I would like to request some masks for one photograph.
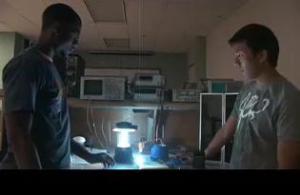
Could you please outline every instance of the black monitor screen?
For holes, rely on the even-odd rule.
[[[84,85],[84,94],[87,95],[102,95],[103,91],[103,87],[102,85],[103,81],[101,80],[85,80]]]

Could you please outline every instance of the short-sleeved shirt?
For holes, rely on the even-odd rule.
[[[241,91],[235,103],[231,116],[232,116],[238,119],[238,123],[234,137],[234,142],[231,159],[231,168],[236,169],[273,169],[278,168],[277,157],[277,145],[279,141],[300,141],[300,93],[298,89],[293,86],[290,82],[283,78],[282,81],[273,83],[269,85],[259,86],[254,82],[247,84]]]
[[[33,112],[33,122],[31,132],[32,140],[37,149],[41,162],[42,168],[49,169],[66,169],[70,167],[70,127],[69,114],[64,89],[64,85],[55,65],[41,54],[37,47],[33,47],[13,59],[8,63],[3,71],[4,101],[4,112],[7,113],[22,111]],[[10,140],[8,140],[9,151],[11,152],[10,145]]]

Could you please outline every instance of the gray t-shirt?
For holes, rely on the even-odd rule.
[[[41,55],[36,47],[33,47],[23,53],[9,62],[3,71],[4,97],[4,112],[7,113],[18,111],[29,111],[33,112],[33,122],[31,134],[33,142],[37,149],[41,162],[42,167],[46,169],[65,169],[70,167],[70,125],[68,109],[66,101],[64,86],[59,74],[54,64]],[[6,159],[13,159],[10,146],[10,142],[8,142],[9,152]]]
[[[293,140],[300,141],[300,91],[284,78],[282,81],[273,83],[272,85],[259,86],[254,82],[247,84],[241,91],[235,103],[231,116],[232,116],[238,119],[238,123],[234,138],[234,142],[231,159],[231,168],[236,169],[274,169],[278,167],[277,160],[277,145],[279,141],[286,141]]]

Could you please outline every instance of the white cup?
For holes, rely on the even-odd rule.
[[[73,137],[73,140],[77,142],[78,143],[83,145],[86,141],[86,140],[87,139],[82,136],[75,136],[77,137]]]

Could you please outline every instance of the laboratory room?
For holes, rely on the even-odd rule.
[[[300,169],[300,69],[297,59],[300,54],[299,45],[300,23],[294,18],[300,18],[300,1],[294,0],[104,0],[0,0],[0,92],[1,108],[0,149],[0,170],[16,169],[127,170],[208,170],[257,169]]]

